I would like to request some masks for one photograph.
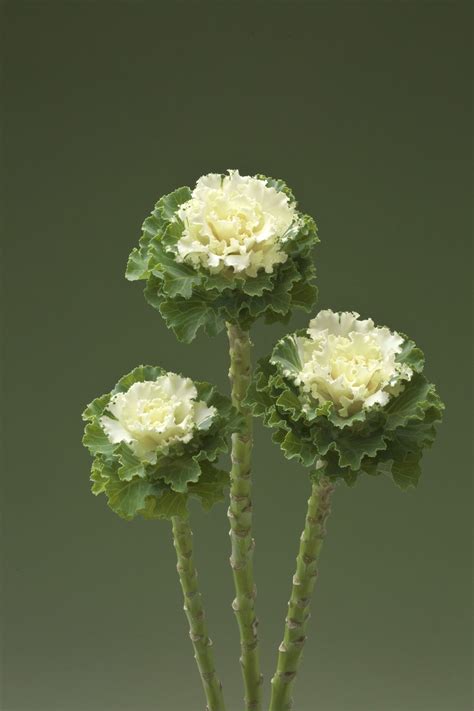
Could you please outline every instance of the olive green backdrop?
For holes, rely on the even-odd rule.
[[[317,252],[321,307],[352,309],[411,335],[427,353],[427,375],[438,384],[448,409],[436,445],[426,456],[420,489],[403,494],[388,480],[363,480],[354,490],[341,486],[336,493],[303,667],[296,690],[296,711],[469,711],[470,529],[470,473],[467,453],[471,365],[468,338],[471,119],[470,24],[468,4],[449,2],[253,2],[16,2],[3,4],[4,166],[6,326],[4,421],[6,460],[4,471],[3,711],[196,711],[204,707],[186,628],[167,523],[123,522],[88,492],[89,457],[81,444],[83,406],[138,363],[154,363],[227,388],[227,348],[224,336],[180,345],[141,295],[141,286],[124,281],[127,254],[138,239],[141,223],[159,196],[206,173],[234,167],[284,178],[295,191],[302,208],[316,217],[322,242]],[[256,569],[264,671],[267,682],[274,666],[308,489],[306,471],[282,458],[265,429],[257,425],[255,457]],[[208,615],[230,711],[242,709],[236,625],[231,612],[232,588],[227,562],[229,545],[224,505],[207,516],[193,510],[196,552]],[[286,329],[254,326],[255,356],[263,355]],[[302,327],[306,317],[297,315],[289,326]]]

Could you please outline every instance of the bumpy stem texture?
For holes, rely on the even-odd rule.
[[[183,518],[173,517],[172,522],[174,542],[178,560],[177,568],[184,597],[184,608],[190,627],[189,633],[195,652],[195,657],[201,678],[207,702],[207,711],[225,711],[222,686],[216,674],[211,640],[208,635],[201,595],[198,588],[196,568],[193,559],[192,534],[188,521]]]
[[[318,481],[313,483],[311,495],[309,499],[305,525],[301,537],[296,569],[293,581],[291,596],[289,601],[283,641],[280,645],[276,672],[272,680],[272,693],[270,711],[290,711],[293,707],[292,690],[306,639],[307,624],[310,617],[309,608],[318,570],[318,559],[326,531],[325,526],[330,510],[330,498],[335,486],[327,478],[321,477]]]
[[[242,403],[251,379],[251,342],[248,332],[241,330],[238,326],[227,324],[230,349],[230,366],[229,375],[232,386],[232,400],[234,405],[244,417],[244,426],[243,431],[232,435],[232,459],[230,501],[228,515],[230,523],[231,551],[230,561],[233,572],[236,595],[232,605],[239,626],[241,651],[240,659],[245,688],[245,711],[260,711],[263,679],[260,670],[258,646],[258,622],[255,612],[256,589],[253,573],[253,553],[255,544],[252,535],[251,464],[252,438],[252,415]]]

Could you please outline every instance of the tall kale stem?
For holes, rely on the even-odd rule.
[[[251,379],[251,344],[249,333],[235,325],[227,324],[230,352],[230,366],[229,375],[232,386],[232,399],[234,406],[244,417],[244,429],[239,433],[234,433],[232,437],[232,458],[230,500],[228,515],[230,523],[231,551],[230,563],[232,568],[236,594],[232,606],[236,616],[240,633],[241,663],[245,689],[245,711],[260,711],[262,700],[262,676],[260,672],[258,645],[258,622],[255,612],[256,589],[253,572],[253,553],[255,544],[252,535],[251,464],[252,442],[252,415],[242,402]]]
[[[173,534],[178,563],[177,568],[184,597],[184,608],[190,627],[189,633],[194,648],[196,661],[201,678],[207,702],[207,711],[225,711],[225,707],[221,683],[216,674],[211,640],[208,635],[202,600],[197,581],[197,573],[193,559],[192,532],[187,518],[173,517],[172,522]]]
[[[309,499],[305,525],[300,541],[296,570],[293,580],[291,596],[288,605],[288,612],[285,623],[284,637],[279,649],[276,673],[272,679],[272,693],[270,711],[289,711],[293,708],[292,690],[306,639],[306,629],[310,615],[309,608],[318,570],[318,559],[326,531],[325,526],[330,510],[330,498],[335,485],[323,476],[319,480],[313,482],[311,495]]]

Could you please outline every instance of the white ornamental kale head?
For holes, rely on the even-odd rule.
[[[336,313],[330,310],[324,310],[311,320],[307,331],[308,337],[295,337],[301,368],[298,372],[290,375],[302,391],[309,394],[320,403],[332,402],[338,415],[342,417],[347,417],[376,404],[384,406],[392,396],[399,394],[404,386],[404,382],[411,379],[413,370],[396,359],[401,350],[404,339],[399,334],[384,327],[375,326],[371,319],[359,320],[359,314],[352,312]]]
[[[288,239],[285,235],[298,218],[298,213],[286,194],[268,185],[266,180],[255,177],[241,176],[237,170],[230,170],[226,176],[219,174],[208,174],[199,179],[192,193],[191,199],[181,205],[176,214],[185,226],[183,232],[175,247],[177,261],[185,262],[213,273],[229,270],[247,277],[255,277],[260,269],[264,269],[266,273],[272,273],[275,266],[286,261],[287,255],[281,246]]]
[[[100,422],[110,442],[115,443],[124,442],[129,445],[134,454],[142,460],[152,463],[156,462],[158,453],[167,454],[171,446],[179,442],[187,443],[195,436],[196,430],[207,428],[217,410],[203,401],[196,400],[197,390],[192,380],[173,373],[167,373],[153,381],[135,382],[126,392],[114,394],[106,408],[113,417],[106,415],[101,417]]]

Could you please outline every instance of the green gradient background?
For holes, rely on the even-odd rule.
[[[470,468],[465,456],[471,364],[465,331],[471,272],[468,258],[470,223],[470,19],[467,3],[176,2],[160,8],[155,2],[16,2],[4,3],[5,273],[6,298],[5,407],[6,460],[4,487],[3,711],[196,711],[204,707],[187,634],[167,523],[123,522],[88,492],[89,457],[81,445],[81,408],[139,362],[156,363],[227,387],[227,350],[224,336],[180,345],[142,298],[140,286],[123,279],[126,258],[156,197],[207,172],[233,168],[283,177],[293,188],[303,209],[317,217],[322,243],[317,252],[322,307],[354,309],[410,334],[428,354],[427,375],[437,383],[448,408],[435,448],[426,455],[420,489],[404,495],[387,480],[364,480],[354,489],[337,489],[303,666],[297,690],[295,711],[468,711],[470,707]],[[267,681],[273,669],[308,488],[304,469],[285,461],[258,425],[255,454],[256,563],[264,670]],[[229,549],[224,505],[207,516],[193,510],[200,577],[230,711],[242,709],[236,625],[231,613],[232,585],[226,562]],[[285,328],[253,328],[256,356],[263,355]],[[306,318],[296,316],[290,328],[302,327]]]

